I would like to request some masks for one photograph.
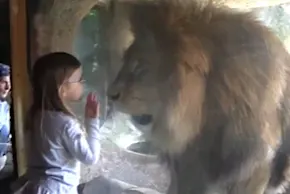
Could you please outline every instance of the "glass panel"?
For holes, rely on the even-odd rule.
[[[85,16],[78,28],[74,41],[74,53],[81,61],[84,66],[84,76],[87,81],[86,83],[87,91],[96,91],[102,103],[102,111],[107,117],[103,117],[106,121],[101,131],[102,137],[102,156],[100,162],[94,166],[87,166],[83,165],[82,174],[82,182],[88,181],[94,176],[101,175],[126,182],[126,183],[158,190],[164,192],[167,186],[168,180],[165,173],[165,169],[161,167],[157,158],[156,151],[149,142],[145,141],[140,130],[136,129],[130,122],[130,116],[122,113],[114,113],[113,116],[110,107],[106,107],[106,98],[104,98],[108,83],[112,80],[117,71],[109,67],[111,60],[118,60],[118,49],[109,56],[108,49],[112,40],[106,38],[111,33],[109,28],[110,20],[109,13],[105,11],[102,7],[96,6]],[[76,108],[76,110],[82,110],[85,108]],[[84,113],[78,112],[81,117]]]
[[[122,48],[113,47],[112,52],[107,52],[115,43],[113,42],[114,36],[121,36],[122,32],[110,29],[111,22],[123,22],[116,20],[112,20],[112,14],[109,7],[99,4],[93,7],[89,7],[86,13],[82,10],[86,4],[83,0],[81,6],[71,5],[64,3],[55,4],[53,5],[44,0],[35,5],[34,1],[29,1],[29,13],[31,48],[32,63],[36,57],[52,51],[64,51],[73,53],[83,63],[83,73],[85,81],[85,95],[91,91],[95,91],[101,104],[101,141],[102,147],[100,160],[97,164],[90,166],[82,165],[81,172],[81,183],[85,183],[89,181],[94,181],[87,187],[95,187],[94,193],[108,193],[96,189],[104,189],[110,185],[110,188],[122,187],[127,188],[132,187],[129,185],[135,185],[139,187],[144,187],[164,192],[168,185],[168,176],[165,169],[159,162],[156,151],[149,142],[146,142],[141,132],[130,124],[130,115],[119,113],[112,113],[111,107],[107,106],[106,90],[108,85],[115,77],[120,67]],[[70,103],[74,111],[81,121],[83,121],[84,113],[85,97],[80,102]],[[108,178],[106,180],[93,178],[100,176]],[[126,39],[122,40],[130,43],[130,38]],[[113,179],[123,182],[114,183]],[[63,11],[72,8],[71,12]],[[110,65],[114,63],[119,65],[115,66]],[[84,17],[80,17],[83,13]]]
[[[37,4],[31,1],[29,7],[30,13],[31,54],[32,60],[41,55],[53,51],[64,51],[72,53],[80,60],[83,65],[83,73],[86,81],[85,86],[85,94],[91,91],[95,91],[98,95],[101,105],[102,120],[101,139],[102,147],[100,160],[97,164],[90,166],[82,165],[81,172],[81,182],[85,183],[92,180],[92,184],[84,186],[95,187],[94,192],[98,193],[98,189],[113,188],[129,188],[128,184],[144,187],[156,190],[164,193],[168,187],[169,183],[169,176],[165,165],[161,165],[157,155],[159,150],[153,146],[150,142],[145,139],[146,132],[132,124],[132,120],[145,121],[127,114],[114,112],[107,101],[106,95],[108,84],[112,82],[116,76],[121,66],[123,54],[132,41],[132,34],[128,33],[124,28],[128,27],[127,19],[122,16],[126,15],[126,6],[109,7],[100,3],[92,7],[94,0],[82,0],[81,3],[64,1],[56,1],[40,0]],[[288,36],[290,28],[287,10],[287,4],[282,6],[266,7],[255,10],[260,19],[270,26],[287,46],[290,38]],[[71,104],[78,117],[83,121],[85,98],[82,101]],[[107,177],[108,179],[99,178],[93,179],[101,175]],[[123,181],[123,183],[115,183],[112,179]],[[101,193],[107,193],[103,189]],[[123,41],[122,43],[115,41]]]

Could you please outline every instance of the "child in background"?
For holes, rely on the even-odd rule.
[[[7,152],[9,151],[10,131],[10,106],[8,102],[6,101],[11,88],[10,73],[10,67],[7,65],[0,63],[0,171],[4,168],[7,160]]]
[[[33,68],[32,76],[33,98],[33,103],[29,115],[28,129],[30,139],[28,143],[28,162],[27,171],[25,175],[26,183],[15,193],[36,194],[77,194],[77,188],[80,178],[80,162],[90,165],[98,162],[100,151],[98,121],[98,110],[99,106],[95,95],[91,93],[88,95],[85,110],[85,123],[86,133],[74,114],[68,106],[68,102],[81,100],[83,90],[83,84],[81,64],[76,58],[69,54],[62,52],[55,52],[43,56],[37,60]]]

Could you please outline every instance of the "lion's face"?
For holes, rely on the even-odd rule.
[[[137,123],[137,127],[146,127],[150,126],[152,134],[150,138],[155,139],[155,142],[160,143],[160,147],[170,151],[177,151],[183,148],[199,129],[201,119],[204,90],[204,78],[200,71],[197,67],[191,67],[186,60],[192,56],[185,52],[183,55],[178,55],[175,47],[167,46],[172,44],[161,44],[165,41],[159,42],[155,41],[155,38],[148,33],[146,36],[136,37],[134,42],[124,54],[123,65],[118,75],[109,88],[108,95],[113,102],[115,109],[133,116],[133,122]],[[203,62],[199,57],[193,57],[195,61],[192,64],[198,64]]]
[[[135,40],[128,50],[126,52],[124,56],[122,69],[120,71],[117,77],[109,89],[109,95],[114,104],[115,108],[120,111],[136,116],[145,114],[155,116],[162,104],[166,94],[164,89],[168,87],[168,81],[173,74],[162,67],[165,60],[161,58],[162,54],[158,48],[154,44],[153,39],[147,38],[147,42],[143,41]]]
[[[186,19],[184,23],[180,23],[178,18],[171,14],[172,10],[167,8],[163,9],[163,5],[157,8],[154,4],[140,4],[135,7],[130,18],[131,28],[134,35],[134,40],[130,47],[125,51],[123,59],[123,65],[116,78],[109,88],[108,95],[113,102],[114,107],[119,111],[132,115],[133,122],[137,123],[138,128],[142,127],[142,132],[150,127],[150,139],[162,149],[168,152],[179,152],[184,149],[190,140],[197,136],[201,127],[202,121],[203,108],[206,85],[206,78],[210,68],[210,57],[199,37],[190,31],[184,31],[183,26],[188,26]]]

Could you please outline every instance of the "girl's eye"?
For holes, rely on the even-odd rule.
[[[80,83],[86,82],[87,81],[83,78],[85,77],[81,77],[79,80]]]
[[[66,82],[69,83],[82,83],[86,81],[83,77],[79,78],[81,79],[75,80],[70,81],[70,80]]]

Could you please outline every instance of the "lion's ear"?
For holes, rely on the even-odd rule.
[[[153,31],[152,27],[154,23],[152,16],[153,15],[147,14],[153,11],[151,10],[155,7],[150,4],[139,2],[140,3],[133,4],[130,10],[130,18],[129,16],[131,28],[135,40],[135,44],[137,44],[141,46],[138,48],[148,48],[146,47],[152,48],[156,46],[155,35]]]
[[[146,1],[142,2],[136,2],[131,4],[129,17],[131,25],[131,29],[133,33],[136,36],[144,36],[144,34],[148,35],[149,29],[155,33],[156,29],[160,29],[160,23],[158,22],[163,21],[164,23],[164,20],[160,20],[160,17],[162,17],[162,11],[160,11],[156,5],[149,1]]]
[[[130,18],[131,29],[135,37],[136,36],[143,36],[144,32],[145,34],[147,30],[148,32],[148,18],[146,18],[146,7],[141,6],[138,4],[134,5],[132,5],[130,13],[130,15],[129,20]]]

